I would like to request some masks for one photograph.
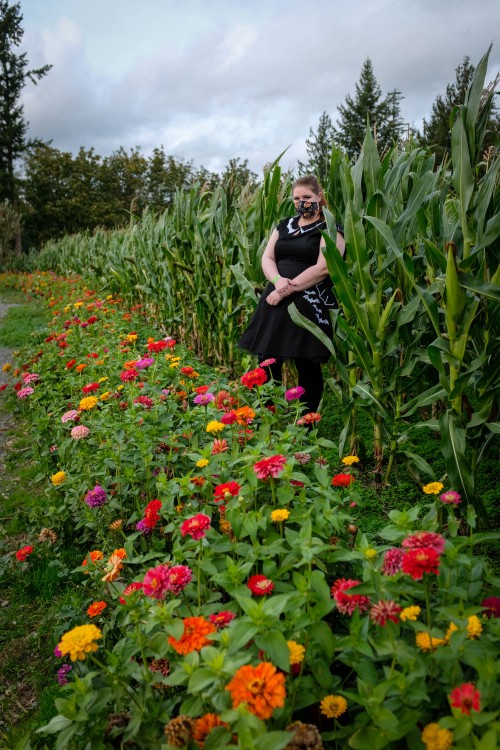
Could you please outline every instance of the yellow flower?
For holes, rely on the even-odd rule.
[[[360,460],[357,456],[351,455],[350,455],[343,458],[342,457],[341,463],[342,463],[347,466],[351,466],[351,465],[359,462]]]
[[[94,625],[82,625],[74,628],[63,635],[58,646],[59,650],[63,656],[68,655],[70,656],[71,661],[81,660],[85,660],[87,654],[96,651],[98,647],[95,641],[102,638],[101,631]]]
[[[179,361],[174,361],[176,362],[171,362],[170,366],[168,367],[172,368],[175,368],[179,366]]]
[[[367,548],[364,552],[365,557],[369,560],[373,560],[377,557],[377,553],[378,554],[376,550],[372,548]]]
[[[446,639],[436,638],[431,636],[426,632],[420,632],[416,634],[416,644],[420,650],[425,651],[434,651],[437,647],[446,643]]]
[[[468,639],[473,639],[477,638],[481,635],[482,631],[482,624],[480,620],[476,615],[473,615],[468,618],[468,622],[466,627]],[[459,627],[455,623],[451,622],[448,628],[444,639],[448,642],[453,632],[459,631]]]
[[[443,490],[444,486],[441,482],[432,482],[425,485],[422,489],[425,494],[431,495],[437,495]]]
[[[321,701],[320,706],[321,713],[328,718],[337,718],[343,714],[347,709],[347,702],[344,697],[337,695],[328,695]]]
[[[123,520],[121,519],[117,519],[109,524],[109,529],[113,531],[117,531],[120,530],[123,524]]]
[[[96,406],[98,402],[98,398],[94,396],[90,396],[82,399],[79,404],[79,410],[90,410]]]
[[[224,424],[216,420],[213,420],[208,423],[206,427],[206,431],[209,433],[219,432],[223,430],[225,426]]]
[[[107,300],[109,301],[113,299],[113,295],[109,294],[111,295],[107,295],[106,297],[106,301]]]
[[[101,401],[104,401],[109,399],[111,395],[111,391],[107,391],[103,393],[99,397]]]
[[[453,742],[453,736],[451,730],[440,728],[437,723],[431,723],[425,726],[421,735],[422,742],[426,745],[426,750],[449,750]]]
[[[139,335],[135,334],[129,333],[131,334],[127,334],[126,339],[131,342],[135,342],[137,340],[138,336]]]
[[[54,486],[58,486],[60,485],[65,481],[66,477],[66,473],[63,471],[59,471],[52,475],[51,477],[51,481]]]
[[[202,468],[208,465],[209,463],[210,462],[206,459],[204,458],[197,460],[196,465],[197,467]]]
[[[294,641],[287,641],[288,646],[290,655],[290,665],[294,665],[299,664],[303,661],[305,654],[305,647],[302,645]]]
[[[7,363],[3,365],[2,370],[4,373],[8,372],[12,369],[12,365],[9,363]]]
[[[414,605],[405,608],[400,612],[399,616],[402,621],[405,622],[409,620],[412,621],[416,621],[421,612],[421,607]]]
[[[117,391],[120,391],[124,389],[124,385],[122,384],[117,386]]]
[[[73,307],[75,308],[79,308],[83,306],[83,302],[79,301],[75,303],[74,303]]]
[[[276,509],[271,512],[271,518],[272,522],[282,522],[287,520],[290,516],[290,512],[286,509]]]
[[[108,380],[109,379],[106,375],[106,377],[102,377],[97,381],[100,383],[102,383]]]

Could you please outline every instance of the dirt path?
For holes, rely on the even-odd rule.
[[[8,440],[9,433],[13,425],[13,420],[10,414],[5,413],[3,410],[0,410],[0,475],[4,470],[3,457]],[[10,373],[4,373],[2,370],[3,365],[7,363],[12,363],[12,350],[4,347],[0,347],[0,385],[6,383],[10,384],[12,381],[12,377]],[[6,315],[8,309],[16,305],[0,302],[0,319]]]

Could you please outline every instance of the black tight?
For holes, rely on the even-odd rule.
[[[298,374],[298,385],[305,389],[305,393],[301,399],[305,404],[306,412],[316,412],[319,406],[323,391],[324,383],[321,363],[304,357],[293,358]],[[278,361],[267,368],[276,382],[282,383],[282,369],[283,361]]]

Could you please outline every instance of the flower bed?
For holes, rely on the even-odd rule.
[[[87,604],[74,623],[65,621],[54,635],[54,671],[62,687],[55,718],[39,732],[55,736],[56,748],[254,748],[258,750],[349,747],[355,750],[391,748],[496,748],[500,735],[497,710],[499,603],[487,561],[474,555],[474,545],[496,535],[474,533],[474,513],[468,512],[469,535],[458,535],[461,498],[452,488],[433,481],[417,492],[412,510],[390,512],[390,523],[373,539],[363,533],[363,509],[356,490],[358,457],[346,456],[334,474],[321,452],[333,444],[316,434],[320,415],[303,415],[297,386],[286,390],[268,381],[265,369],[258,367],[234,381],[194,360],[186,346],[155,332],[140,308],[128,312],[113,298],[102,299],[79,283],[43,274],[24,281],[32,291],[45,297],[53,313],[52,332],[36,348],[24,350],[12,369],[17,407],[29,417],[48,499],[43,513],[32,517],[33,541],[12,554],[12,565],[21,570],[46,546],[71,545],[82,547],[82,564],[74,570],[75,581],[86,593]]]

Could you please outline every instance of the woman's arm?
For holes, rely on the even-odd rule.
[[[325,244],[323,238],[320,244],[320,251],[317,262],[315,265],[308,268],[296,277],[290,281],[292,292],[302,291],[311,287],[318,283],[328,276],[328,270],[325,257],[323,251]],[[337,231],[336,242],[337,248],[343,258],[345,251],[345,243],[343,235]]]
[[[276,228],[271,235],[263,254],[261,263],[263,272],[269,282],[274,283],[275,289],[268,296],[266,301],[272,305],[276,305],[284,296],[288,296],[292,291],[290,288],[290,279],[281,277],[278,270],[275,258],[275,246],[279,236],[278,230]]]

